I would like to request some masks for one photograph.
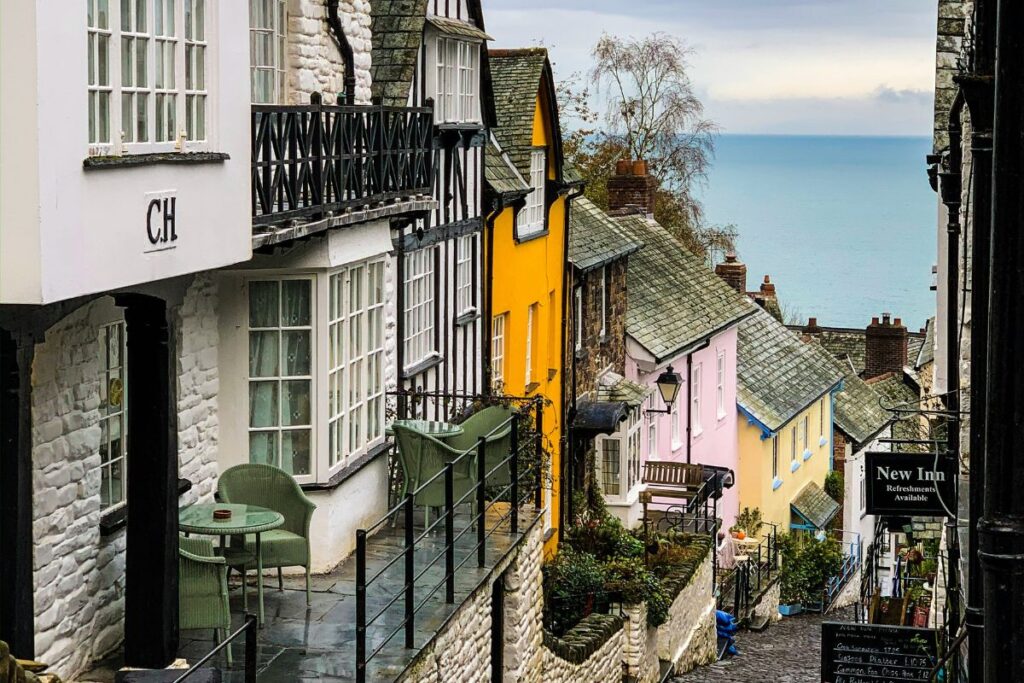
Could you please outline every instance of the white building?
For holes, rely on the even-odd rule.
[[[165,665],[177,648],[177,512],[180,505],[213,497],[218,471],[241,462],[271,462],[291,471],[319,505],[313,521],[314,569],[327,569],[345,556],[355,528],[387,506],[383,427],[385,387],[397,385],[398,293],[392,229],[434,210],[431,111],[370,106],[371,15],[367,0],[251,0],[245,12],[218,0],[92,1],[56,12],[40,1],[0,5],[0,372],[6,384],[0,411],[5,446],[0,452],[0,634],[17,656],[41,659],[69,678],[124,642],[129,665]]]

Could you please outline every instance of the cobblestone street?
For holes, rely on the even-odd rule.
[[[675,683],[715,683],[728,681],[732,683],[759,683],[765,681],[772,683],[817,683],[820,679],[820,648],[822,615],[803,615],[798,617],[786,618],[762,632],[741,631],[737,638],[738,656],[727,658],[712,665],[699,668],[683,676],[671,679]],[[829,620],[836,619],[836,615],[829,614]]]

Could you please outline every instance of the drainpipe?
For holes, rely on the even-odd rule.
[[[1024,5],[1017,0],[999,0],[996,38],[991,245],[985,441],[985,497],[983,518],[979,521],[980,559],[984,577],[984,681],[1024,681],[1024,604],[1019,595],[1020,580],[1024,570],[1024,470],[1019,461],[1020,444],[1024,439],[1024,368],[1020,362],[1024,349],[1024,305],[1020,292],[1024,252],[1024,196],[1020,189],[1024,180],[1024,137],[1021,123],[1024,119],[1024,92],[1019,85],[1024,81]]]
[[[693,415],[691,411],[692,409],[692,362],[693,354],[706,348],[710,345],[710,339],[707,339],[701,344],[688,352],[686,366],[687,370],[686,381],[686,397],[687,415],[685,447],[686,463],[691,464],[692,445],[691,442]]]
[[[576,411],[575,391],[576,383],[576,365],[574,352],[571,364],[572,403],[570,408],[567,396],[566,368],[562,367],[562,375],[560,379],[560,396],[563,427],[562,432],[563,436],[562,453],[568,455],[568,468],[569,476],[565,477],[566,464],[563,464],[563,486],[568,485],[567,490],[568,494],[563,500],[561,508],[569,522],[574,518],[573,500],[575,489],[575,435],[571,425]],[[572,286],[572,266],[569,261],[570,228],[572,201],[584,194],[584,188],[581,184],[578,190],[567,194],[565,202],[565,219],[563,233],[562,283],[563,315],[560,336],[560,362],[564,364],[567,357],[568,342],[564,320],[576,320],[572,308],[574,301]],[[568,528],[568,523],[561,528]]]
[[[973,208],[970,218],[972,222],[971,329],[970,397],[971,417],[969,436],[970,469],[969,490],[968,585],[965,621],[968,632],[968,680],[982,681],[984,676],[984,643],[983,576],[979,561],[980,544],[978,526],[984,504],[985,456],[985,398],[987,383],[986,371],[989,317],[989,289],[991,234],[992,152],[992,127],[994,100],[994,54],[995,4],[994,0],[975,0],[975,37],[972,69],[970,73],[954,78],[964,95],[971,119],[972,196]]]
[[[950,109],[948,126],[949,148],[939,175],[941,199],[948,212],[947,233],[947,333],[946,337],[947,359],[947,381],[946,408],[948,412],[946,457],[950,460],[956,481],[954,488],[956,492],[951,508],[955,514],[958,510],[959,486],[960,420],[959,344],[960,278],[959,260],[960,250],[960,210],[962,190],[962,131],[961,116],[965,103],[962,91],[958,90]],[[960,626],[960,593],[958,568],[960,557],[959,534],[956,514],[946,522],[948,576],[947,585],[947,643],[951,643],[957,637]],[[958,680],[959,656],[955,653],[951,660],[951,681]]]
[[[338,0],[326,0],[328,13],[327,22],[331,29],[331,33],[340,52],[343,60],[345,73],[344,77],[345,89],[344,96],[346,105],[354,105],[356,80],[354,73],[354,52],[344,32],[339,13]]]

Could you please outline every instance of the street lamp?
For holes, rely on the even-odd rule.
[[[659,392],[666,406],[665,410],[650,409],[645,412],[649,413],[670,413],[678,395],[682,381],[681,376],[673,370],[671,364],[664,372],[660,374],[656,381]]]

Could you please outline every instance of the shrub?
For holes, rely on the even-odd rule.
[[[560,553],[543,567],[545,608],[549,630],[557,636],[561,636],[574,626],[583,618],[601,607],[607,601],[605,593],[605,569],[592,554],[577,552],[569,547],[562,549]]]
[[[763,519],[761,511],[756,507],[752,509],[748,507],[744,507],[742,511],[737,516],[736,521],[731,530],[743,530],[748,537],[757,537],[763,526]]]
[[[838,503],[842,504],[844,500],[845,490],[843,474],[838,471],[834,470],[827,474],[824,484],[824,491],[833,499]]]
[[[650,626],[658,626],[666,621],[670,604],[659,579],[645,566],[642,557],[615,558],[605,565],[605,588],[610,593],[620,596],[623,602],[633,604],[647,602],[647,621]]]
[[[577,551],[590,553],[600,560],[605,561],[618,557],[641,557],[644,552],[643,542],[630,534],[616,517],[606,515],[599,519],[592,519],[567,531],[565,543]]]
[[[781,592],[780,599],[783,604],[806,603],[818,601],[828,579],[838,574],[843,562],[842,547],[840,543],[832,538],[819,541],[807,535],[788,534],[778,536],[779,550],[782,556],[781,583]]]

